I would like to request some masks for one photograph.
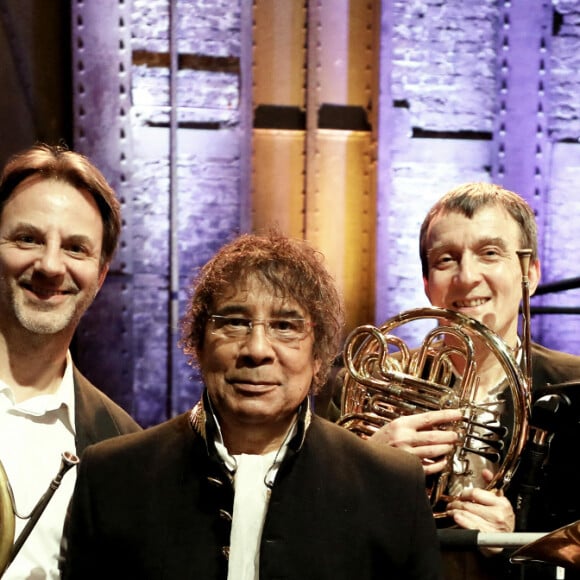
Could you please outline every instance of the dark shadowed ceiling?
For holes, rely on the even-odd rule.
[[[69,145],[71,132],[70,9],[68,0],[0,0],[0,164],[4,164],[7,157],[39,140],[54,143],[62,140]]]

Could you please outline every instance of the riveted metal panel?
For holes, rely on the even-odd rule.
[[[315,25],[317,41],[314,47],[316,51],[319,103],[347,103],[351,105],[359,105],[369,112],[372,104],[375,79],[375,65],[378,61],[375,40],[376,21],[378,10],[374,1],[318,0],[312,13],[316,14],[316,22],[309,25]]]
[[[325,254],[327,265],[336,278],[338,286],[344,297],[346,314],[346,327],[348,331],[356,326],[373,320],[373,309],[372,294],[374,282],[375,201],[373,183],[373,172],[368,159],[371,135],[366,132],[323,130],[317,131],[317,158],[316,162],[317,180],[316,194],[309,197],[307,207],[307,239]]]
[[[131,0],[73,0],[71,4],[72,14],[73,92],[74,124],[73,130],[74,149],[88,156],[103,173],[116,192],[121,203],[123,222],[121,242],[100,295],[82,320],[75,341],[74,355],[81,369],[101,388],[131,411],[133,406],[132,321],[132,274],[131,197],[130,192],[131,164],[130,93],[131,49],[130,24]]]
[[[538,227],[539,257],[543,258],[544,253],[546,206],[548,202],[549,172],[551,153],[551,145],[547,130],[547,92],[549,52],[551,35],[552,9],[550,0],[533,0],[532,2],[517,0],[512,2],[501,2],[499,8],[498,61],[498,107],[492,151],[492,180],[517,193],[526,199],[534,211]],[[543,326],[550,322],[544,319],[534,321],[533,331],[535,340],[542,340]]]
[[[306,165],[306,236],[326,255],[330,268],[343,292],[347,314],[347,330],[373,319],[374,305],[375,206],[375,174],[376,124],[372,112],[376,110],[378,47],[376,28],[379,2],[359,2],[316,0],[309,4]],[[337,108],[337,116],[322,124],[323,115],[329,109]],[[353,124],[349,127],[340,125],[344,122]]]
[[[297,237],[304,237],[304,130],[303,121],[305,105],[305,68],[306,6],[304,2],[280,0],[256,0],[253,5],[252,113],[253,119],[251,189],[251,228],[258,231],[275,225],[284,233]]]
[[[254,154],[256,162],[254,173],[253,212],[253,227],[255,231],[265,231],[274,226],[293,237],[299,238],[303,237],[303,212],[304,202],[303,191],[304,131],[281,131],[256,129],[254,133]]]
[[[549,182],[550,142],[547,132],[546,97],[547,70],[552,16],[551,3],[547,0],[501,2],[499,10],[498,57],[498,96],[497,113],[492,152],[492,179],[505,187],[518,193],[528,201],[536,213],[539,229],[539,239],[543,240],[543,219],[546,188]]]
[[[254,44],[253,63],[253,97],[255,106],[266,103],[304,107],[304,75],[306,28],[306,8],[304,2],[292,0],[255,0],[253,14],[254,18],[253,39]]]
[[[379,63],[376,104],[376,131],[377,138],[376,198],[375,211],[376,215],[375,290],[375,306],[374,321],[380,324],[387,318],[390,299],[389,238],[391,234],[389,226],[389,201],[393,192],[392,173],[392,152],[394,141],[395,116],[392,85],[393,31],[394,13],[392,0],[381,0],[381,14],[377,34],[379,38],[376,51]]]

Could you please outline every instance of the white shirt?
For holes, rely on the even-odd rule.
[[[273,451],[264,455],[253,455],[243,454],[234,456],[237,463],[237,467],[234,478],[235,493],[230,540],[230,550],[228,566],[228,580],[259,580],[259,560],[261,537],[270,494],[268,488],[265,484],[265,480],[276,458],[277,451]]]
[[[21,515],[28,516],[60,470],[62,452],[69,451],[75,453],[74,402],[74,389],[71,358],[68,352],[66,366],[62,382],[56,393],[36,396],[16,405],[10,386],[0,381],[0,457],[14,494],[17,512]],[[22,580],[59,579],[58,557],[65,516],[76,478],[76,469],[72,468],[64,476],[60,485],[18,555],[6,571],[1,580]],[[15,540],[27,521],[16,517]]]
[[[261,538],[270,495],[270,488],[273,484],[279,467],[286,452],[289,441],[296,431],[295,421],[291,426],[280,448],[263,455],[242,454],[231,456],[223,444],[217,419],[218,431],[215,443],[217,451],[227,468],[232,472],[235,492],[230,539],[230,550],[228,564],[228,580],[259,580],[259,562]]]

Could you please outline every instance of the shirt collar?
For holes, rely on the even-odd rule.
[[[189,420],[192,427],[204,440],[210,456],[215,454],[219,455],[216,448],[216,442],[223,444],[220,427],[212,408],[207,389],[205,389],[200,400],[193,408],[189,414]],[[285,445],[293,452],[299,451],[303,445],[306,434],[312,419],[312,413],[308,396],[298,408],[296,421],[292,429],[289,440]]]
[[[56,392],[48,394],[41,394],[26,400],[20,403],[14,403],[12,407],[14,411],[27,415],[37,416],[41,416],[53,411],[61,411],[63,420],[70,431],[75,435],[75,403],[74,388],[73,365],[72,358],[69,351],[67,351],[65,365],[65,370],[60,384]],[[13,402],[13,396],[10,387],[4,383],[0,381],[0,392],[4,392]]]

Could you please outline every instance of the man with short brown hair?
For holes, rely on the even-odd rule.
[[[93,301],[104,281],[118,240],[120,229],[120,209],[114,193],[101,173],[86,157],[60,147],[37,145],[13,157],[4,168],[0,181],[0,458],[13,491],[17,514],[28,515],[58,472],[62,452],[69,452],[80,456],[87,445],[119,434],[140,430],[130,416],[91,384],[74,365],[69,350],[73,335],[83,314]],[[4,579],[59,578],[58,559],[63,523],[76,475],[75,468],[66,474],[39,521],[4,575]],[[16,518],[17,537],[27,521]]]

